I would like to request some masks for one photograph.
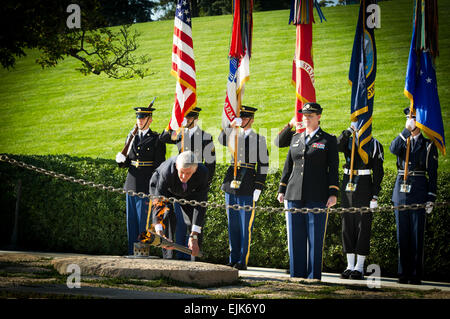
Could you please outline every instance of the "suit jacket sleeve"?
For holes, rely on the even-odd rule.
[[[155,153],[156,151],[155,157],[154,164],[156,168],[160,166],[162,162],[164,162],[166,158],[165,159],[166,153],[166,146],[159,138],[156,142]]]
[[[291,149],[289,149],[286,160],[285,161],[281,179],[280,182],[278,193],[286,194],[287,185],[293,168],[293,161],[291,155]]]
[[[226,129],[222,129],[219,135],[218,140],[221,145],[226,146],[227,146],[228,135],[229,136],[231,134],[232,128],[224,128]]]
[[[192,225],[195,225],[199,227],[203,227],[205,219],[206,209],[206,207],[199,206],[195,206],[194,208],[192,221]],[[195,192],[197,193],[196,200],[199,201],[207,201],[209,188],[208,182],[206,178],[202,178],[202,182],[199,189]]]
[[[205,165],[208,169],[208,185],[211,185],[215,172],[216,165],[216,161],[215,148],[212,136],[210,136],[205,142],[205,146],[203,150],[203,154],[205,162]]]
[[[437,176],[438,162],[438,152],[436,146],[431,140],[427,146],[427,160],[426,158],[427,163],[426,168],[428,176],[429,181],[428,182],[428,196],[427,201],[432,201],[433,203],[436,199],[437,193],[437,180],[438,174]]]
[[[172,140],[171,136],[174,131],[170,129],[168,130],[169,131],[165,130],[160,134],[159,138],[162,143],[169,144],[176,144],[177,142],[177,140]]]
[[[339,190],[339,175],[338,170],[339,162],[339,158],[337,146],[337,140],[335,136],[330,136],[329,143],[328,153],[327,157],[328,163],[328,178],[329,192],[329,196],[338,196]]]
[[[338,151],[343,153],[346,154],[348,150],[348,144],[351,134],[352,133],[348,130],[344,130],[341,134],[337,139],[337,145]]]
[[[118,166],[121,168],[129,168],[131,165],[131,161],[127,155],[125,162],[122,163],[118,163]],[[130,138],[132,138],[132,132],[131,130],[127,137],[125,141],[124,146],[125,146]],[[132,142],[129,147],[131,148],[132,146]]]
[[[390,148],[390,152],[398,157],[400,157],[404,156],[406,149],[406,144],[407,138],[411,136],[411,132],[407,129],[405,128],[391,143]]]
[[[280,147],[278,148],[289,147],[290,145],[290,143],[295,132],[295,130],[294,132],[288,123],[283,129],[279,132],[274,141],[275,146]]]
[[[258,136],[258,154],[257,161],[258,163],[256,171],[255,188],[256,189],[262,190],[264,187],[269,167],[269,155],[268,151],[265,137],[261,136]]]
[[[375,139],[374,140],[374,148],[376,148],[374,154],[372,161],[373,161],[373,172],[372,195],[376,198],[377,198],[381,190],[381,183],[383,179],[384,175],[384,170],[383,166],[384,158],[384,152],[383,147],[381,143]]]

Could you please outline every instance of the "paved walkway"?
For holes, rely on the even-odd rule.
[[[248,267],[248,269],[244,271],[239,271],[239,277],[246,278],[246,277],[254,279],[258,278],[262,280],[288,280],[291,276],[283,269],[252,267]],[[401,284],[397,283],[397,278],[391,278],[381,277],[379,282],[380,286],[376,288],[384,287],[414,289],[421,289],[425,290],[434,289],[439,289],[443,291],[450,291],[450,283],[438,282],[422,281],[422,285]],[[321,282],[336,284],[363,285],[365,286],[369,284],[372,288],[377,283],[373,277],[367,277],[363,280],[340,279],[340,274],[328,273],[323,273]]]

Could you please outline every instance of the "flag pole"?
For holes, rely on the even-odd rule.
[[[184,152],[184,134],[185,136],[184,131],[184,126],[181,126],[181,152]]]
[[[234,157],[234,180],[236,185],[240,184],[238,183],[237,182],[237,157],[238,143],[239,127],[236,127],[235,130],[235,138]],[[236,117],[240,117],[241,100],[242,90],[239,90],[239,92],[237,98],[238,104],[237,106]]]
[[[356,135],[354,130],[352,133],[352,146],[351,155],[350,170],[349,179],[350,183],[352,182],[353,174],[354,161],[355,145],[355,139]]]
[[[406,154],[405,160],[404,175],[403,180],[404,178],[404,184],[406,185],[407,178],[408,172],[408,168],[410,153],[410,149],[411,137],[410,135],[407,139]],[[411,119],[412,118],[413,106],[411,102],[409,114],[409,119]]]

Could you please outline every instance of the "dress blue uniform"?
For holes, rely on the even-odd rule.
[[[185,129],[183,144],[181,132],[177,135],[175,139],[172,139],[172,130],[165,131],[161,136],[162,141],[169,144],[176,144],[179,152],[190,151],[194,152],[197,159],[207,167],[209,175],[208,176],[208,185],[210,186],[215,173],[216,162],[215,149],[212,136],[195,125],[195,127],[191,129]],[[178,203],[174,203],[173,207],[174,207],[176,218],[176,227],[175,242],[180,245],[187,246],[190,231],[185,222],[186,217],[183,215],[183,211]],[[195,107],[184,117],[197,119],[201,108]],[[196,258],[181,252],[176,252],[176,259],[189,260]],[[196,130],[190,135],[189,136],[191,130]],[[201,236],[199,236],[199,240],[201,240]]]
[[[131,137],[133,140],[127,157],[124,163],[119,163],[119,167],[128,168],[128,172],[124,186],[125,191],[131,190],[137,192],[149,193],[149,181],[154,171],[165,159],[166,148],[164,143],[159,140],[159,134],[149,129],[144,135],[137,134],[133,137],[131,131],[127,138],[126,143]],[[146,230],[146,223],[149,206],[149,199],[126,194],[127,233],[128,237],[128,254],[133,255],[134,242],[138,242],[138,236]],[[151,116],[154,108],[148,107],[142,107],[140,108],[135,108],[137,117],[144,117]]]
[[[398,173],[392,197],[392,200],[395,206],[406,204],[421,204],[435,201],[437,189],[437,178],[438,158],[437,149],[431,140],[427,139],[420,133],[416,137],[414,142],[410,131],[405,128],[392,142],[390,146],[390,152],[397,156],[397,165]],[[399,282],[420,283],[423,273],[423,254],[425,223],[425,209],[420,209],[416,210],[395,210],[399,255],[398,266]],[[401,186],[404,182],[404,174],[407,144],[407,137],[411,137],[411,144],[408,167],[408,174],[406,183],[411,186],[410,192],[401,192]],[[409,113],[406,109],[404,113]]]
[[[285,162],[278,192],[284,195],[288,208],[325,208],[328,198],[333,195],[337,197],[339,188],[338,166],[339,162],[336,137],[325,132],[319,127],[316,133],[306,142],[305,132],[301,133],[295,133],[292,137],[288,154]],[[321,279],[322,263],[322,253],[326,224],[326,213],[316,213],[287,213],[287,227],[290,263],[290,277],[296,277]],[[303,106],[303,112],[321,114],[321,106],[315,103],[308,103]]]
[[[236,178],[240,183],[239,188],[233,188],[232,183],[234,179],[234,159],[227,171],[222,185],[222,189],[225,193],[225,201],[227,205],[254,206],[253,195],[255,190],[263,190],[268,170],[269,157],[265,137],[258,134],[249,128],[248,133],[242,132],[238,136],[237,165],[237,174]],[[246,269],[249,257],[250,251],[251,236],[253,228],[253,223],[255,215],[255,211],[236,210],[229,208],[227,210],[230,250],[229,265],[241,269]],[[218,138],[221,144],[227,146],[228,142],[233,130],[232,128],[225,128],[221,132]],[[242,105],[240,114],[241,118],[253,117],[257,108]]]

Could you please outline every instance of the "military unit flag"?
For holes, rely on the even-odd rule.
[[[367,6],[377,1],[371,0],[361,0],[360,4],[359,13],[352,53],[349,74],[349,82],[351,86],[351,122],[357,122],[357,136],[356,143],[358,147],[358,152],[364,163],[368,163],[369,143],[372,138],[372,118],[375,88],[374,87],[376,74],[377,60],[376,48],[373,28],[368,28],[366,24],[366,18]]]
[[[443,122],[437,87],[436,73],[435,69],[434,60],[437,54],[437,6],[433,7],[433,1],[422,0],[416,3],[413,31],[407,69],[404,93],[411,102],[411,106],[416,115],[416,125],[430,137],[444,156],[446,152],[444,130]],[[436,15],[436,20],[432,19],[427,19],[430,24],[423,23],[426,15],[428,17]]]
[[[298,122],[302,123],[302,113],[298,113],[306,102],[316,102],[314,69],[312,44],[313,34],[312,22],[314,22],[313,7],[315,5],[321,20],[321,22],[324,17],[316,1],[312,0],[292,0],[289,23],[296,25],[296,39],[295,54],[293,62],[292,75],[292,83],[296,89],[296,95],[295,112]],[[304,131],[304,127],[297,130],[300,132]]]
[[[241,102],[244,92],[245,83],[250,79],[250,69],[249,67],[251,54],[252,32],[253,22],[252,18],[253,0],[233,0],[233,23],[229,56],[229,71],[226,94],[222,116],[222,128],[226,128],[237,117],[239,117]],[[229,137],[228,147],[233,154],[235,147],[235,129]]]

